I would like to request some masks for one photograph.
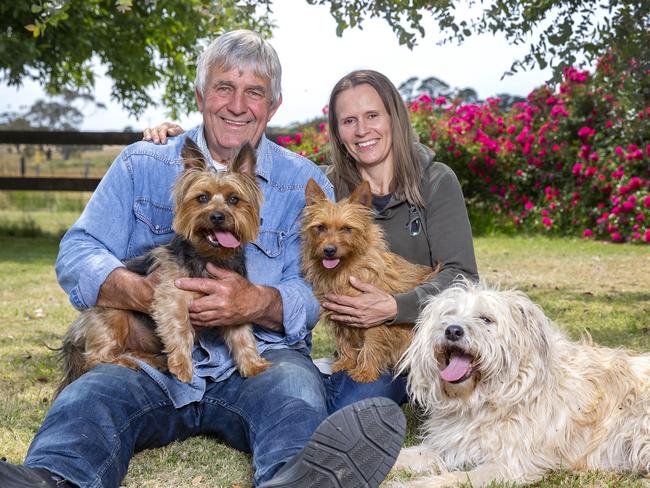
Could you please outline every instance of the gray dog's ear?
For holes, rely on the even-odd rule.
[[[549,320],[546,316],[541,308],[530,300],[523,292],[518,291],[506,292],[511,294],[511,312],[514,317],[520,316],[520,321],[526,331],[527,330],[533,343],[531,345],[537,349],[543,357],[547,358],[549,353],[549,340],[548,335],[550,331]]]
[[[181,152],[181,157],[182,155],[185,170],[192,169],[196,169],[206,171],[209,166],[207,160],[198,146],[191,138],[187,137]]]

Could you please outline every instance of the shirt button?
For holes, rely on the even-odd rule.
[[[155,225],[155,230],[160,230],[160,225]]]

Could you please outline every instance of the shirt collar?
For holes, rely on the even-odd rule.
[[[256,174],[267,181],[269,180],[272,167],[272,159],[270,153],[270,149],[269,142],[265,135],[263,135],[256,149],[257,158],[256,169]],[[223,171],[227,169],[226,165],[213,159],[207,145],[204,133],[204,124],[202,123],[197,127],[196,142],[201,151],[208,159],[210,163],[216,171]]]

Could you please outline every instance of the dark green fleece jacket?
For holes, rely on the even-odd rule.
[[[461,188],[456,176],[447,165],[434,161],[434,153],[424,145],[418,144],[419,160],[422,166],[422,178],[420,190],[426,208],[417,208],[410,206],[406,200],[392,195],[387,205],[380,211],[375,211],[375,220],[383,229],[390,250],[414,263],[432,266],[440,265],[440,271],[431,281],[424,283],[405,293],[395,295],[398,311],[395,323],[413,323],[426,303],[427,298],[438,293],[451,285],[454,280],[461,276],[473,280],[479,279],[474,252],[471,229]],[[349,188],[336,187],[336,179],[332,178],[333,167],[326,168],[326,174],[334,183],[337,200],[346,197],[351,193]]]

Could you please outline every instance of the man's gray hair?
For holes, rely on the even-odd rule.
[[[209,45],[198,58],[195,86],[203,96],[210,70],[215,67],[225,71],[229,71],[236,68],[240,70],[251,70],[256,76],[269,80],[271,88],[271,99],[272,105],[276,105],[281,95],[281,67],[279,59],[275,50],[261,35],[253,31],[241,29],[228,32],[220,36]]]

